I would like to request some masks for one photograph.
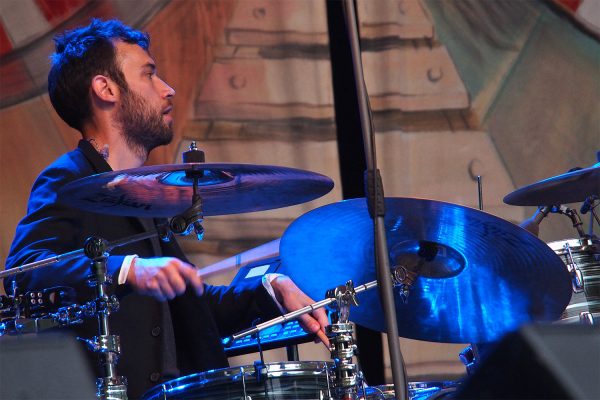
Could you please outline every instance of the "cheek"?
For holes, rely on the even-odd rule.
[[[131,85],[130,88],[133,92],[143,99],[149,103],[154,103],[160,98],[159,93],[154,82],[148,80],[144,80],[135,85]]]
[[[153,110],[154,111],[162,111],[164,107],[163,102],[159,95],[151,88],[147,88],[139,93],[140,97],[142,98],[149,111]]]

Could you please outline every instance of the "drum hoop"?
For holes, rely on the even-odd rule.
[[[570,239],[548,242],[547,244],[556,254],[561,254],[566,252],[565,245],[569,244],[568,245],[572,252],[587,251],[593,249],[600,252],[600,239],[593,238],[570,238]]]
[[[457,387],[460,385],[460,381],[453,381],[450,380],[446,381],[420,381],[408,382],[408,389],[411,397],[417,395],[422,399],[423,394],[429,391],[438,390],[435,394],[433,398],[438,394],[456,391]],[[375,398],[379,399],[388,398],[384,395],[393,394],[394,390],[394,384],[383,384],[385,385],[368,386],[362,390],[362,396],[369,396],[369,398],[374,398],[371,396],[378,396]],[[431,397],[427,396],[428,400]],[[370,391],[373,393],[366,393]]]
[[[231,367],[192,374],[162,383],[158,388],[151,389],[148,394],[159,389],[162,394],[167,394],[174,390],[184,390],[192,387],[201,388],[234,382],[238,382],[242,384],[245,392],[247,383],[255,379],[255,375],[256,369],[254,365],[245,365],[243,366]],[[265,363],[265,372],[262,378],[274,379],[285,377],[309,376],[323,374],[323,378],[327,380],[328,389],[332,364],[333,363],[324,361],[293,361],[291,362],[283,362]]]

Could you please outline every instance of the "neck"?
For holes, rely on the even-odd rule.
[[[109,154],[107,161],[113,170],[120,170],[141,167],[147,159],[147,153],[139,149],[132,149],[122,137],[119,137],[118,140],[112,142],[112,144],[109,143]]]
[[[123,136],[120,132],[109,134],[103,134],[92,129],[87,129],[82,136],[92,144],[98,153],[102,155],[113,170],[119,170],[135,168],[142,166],[147,159],[147,153],[140,149],[135,149],[131,148]]]

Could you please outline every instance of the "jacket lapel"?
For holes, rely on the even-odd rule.
[[[82,153],[91,165],[96,173],[101,173],[114,171],[106,161],[96,150],[90,142],[84,139],[81,139],[78,145],[78,150],[82,152]],[[153,219],[149,218],[127,217],[130,222],[136,225],[142,231],[148,232],[156,229]],[[153,251],[156,256],[162,256],[162,251],[158,239],[154,237],[150,239],[152,245]]]

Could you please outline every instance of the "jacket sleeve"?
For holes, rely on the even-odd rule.
[[[213,313],[215,321],[222,336],[227,336],[252,326],[254,321],[259,317],[261,322],[265,322],[282,314],[276,304],[260,281],[253,281],[255,282],[244,283],[234,286],[216,286],[206,285],[205,290],[205,297]]]
[[[243,280],[240,284],[233,286],[218,286],[205,284],[205,293],[200,299],[195,295],[193,290],[188,289],[183,297],[177,297],[170,302],[175,313],[182,313],[183,318],[189,318],[193,315],[204,315],[201,311],[204,306],[208,308],[221,336],[227,336],[252,326],[252,322],[257,318],[264,322],[282,314],[278,307],[262,284],[260,280]],[[189,262],[176,240],[166,243],[161,241],[161,247],[164,254]],[[191,304],[184,299],[193,299]]]
[[[27,215],[22,219],[17,227],[16,232],[7,261],[7,269],[65,254],[82,248],[86,236],[91,236],[96,225],[94,221],[101,217],[95,214],[79,211],[57,203],[57,191],[67,183],[80,177],[72,172],[73,168],[64,163],[59,166],[45,170],[38,178],[33,186],[28,205]],[[90,259],[83,255],[71,260],[58,262],[41,268],[17,275],[5,280],[5,289],[9,290],[15,277],[20,291],[36,290],[56,286],[83,287],[90,272]],[[124,258],[123,254],[108,257],[107,272],[111,275],[117,275]]]

